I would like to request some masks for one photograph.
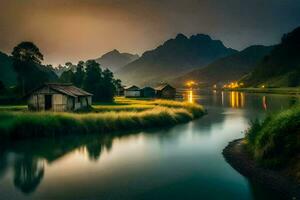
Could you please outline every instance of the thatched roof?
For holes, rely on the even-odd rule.
[[[133,91],[137,90],[140,90],[140,88],[134,85],[131,85],[123,88],[126,90],[135,90]]]
[[[168,88],[175,89],[175,88],[168,84],[162,84],[156,87],[155,88],[156,91],[160,91],[168,87]]]
[[[85,91],[71,84],[55,83],[46,83],[41,86],[37,88],[33,91],[30,93],[33,93],[38,90],[44,87],[48,87],[53,90],[60,93],[64,94],[68,96],[74,97],[85,96],[92,96],[92,94]]]

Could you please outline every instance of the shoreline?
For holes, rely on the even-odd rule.
[[[300,88],[237,88],[235,89],[223,89],[220,91],[234,91],[239,92],[254,93],[271,94],[275,94],[292,95],[300,95]]]
[[[246,177],[253,181],[254,181],[279,194],[281,198],[288,199],[300,199],[300,184],[292,180],[281,172],[263,168],[257,165],[256,163],[245,150],[243,142],[243,139],[238,139],[229,143],[225,148],[222,153],[226,161],[236,170],[241,174]]]
[[[125,105],[110,105],[112,106],[103,105],[95,106],[94,112],[83,113],[51,112],[41,112],[11,111],[7,110],[0,113],[0,139],[13,141],[17,140],[48,137],[57,137],[67,135],[74,135],[79,134],[83,135],[90,134],[107,134],[124,131],[144,130],[156,127],[167,127],[183,123],[199,118],[207,113],[201,105],[167,100],[146,101],[136,100],[126,100],[127,104]]]

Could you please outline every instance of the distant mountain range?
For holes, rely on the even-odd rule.
[[[300,86],[300,27],[299,27],[289,33],[284,35],[280,44],[276,46],[270,53],[270,55],[266,56],[256,67],[252,73],[242,79],[243,82],[245,82],[246,86],[260,86],[264,85],[267,87],[289,87]]]
[[[289,33],[284,35],[280,44],[273,46],[267,46],[257,45],[251,46],[239,52],[233,49],[225,47],[221,41],[211,39],[209,35],[200,34],[194,35],[189,38],[182,34],[178,34],[175,38],[168,40],[153,50],[147,51],[141,56],[125,53],[120,53],[117,49],[105,54],[96,60],[100,63],[102,68],[108,68],[114,72],[116,77],[121,79],[124,84],[136,84],[140,86],[156,84],[160,82],[167,81],[177,85],[181,85],[188,80],[192,80],[210,85],[239,80],[245,83],[245,87],[253,87],[265,85],[270,87],[295,86],[300,86],[300,27]],[[16,84],[17,76],[12,65],[12,57],[0,52],[0,80],[7,86],[12,86]],[[57,77],[51,68],[43,66],[38,66],[39,70],[47,74],[50,80],[56,80]],[[69,68],[63,67],[55,69],[58,74]]]
[[[95,59],[101,66],[101,68],[107,68],[113,72],[117,71],[118,70],[128,64],[139,58],[139,55],[135,54],[125,53],[121,53],[117,50],[116,49],[114,50],[109,52],[103,55],[99,58]]]
[[[178,85],[178,83],[182,84],[189,80],[193,80],[199,83],[209,86],[216,84],[221,84],[226,83],[230,81],[237,81],[243,76],[247,74],[252,71],[257,64],[264,56],[268,55],[273,48],[273,46],[254,45],[247,48],[239,52],[237,52],[232,55],[219,59],[204,67],[192,71],[182,76],[172,80],[173,83]]]
[[[12,58],[7,55],[4,53],[0,52],[0,81],[2,81],[3,82],[5,86],[12,86],[16,84],[17,75],[12,66]]]
[[[136,84],[140,85],[153,84],[170,79],[183,74],[191,70],[208,64],[220,58],[231,55],[237,52],[236,50],[225,47],[221,41],[217,40],[213,40],[210,36],[202,34],[194,35],[189,38],[182,34],[178,34],[175,39],[170,39],[160,46],[153,50],[147,51],[138,59],[126,65],[116,72],[116,76],[122,80],[126,84]]]

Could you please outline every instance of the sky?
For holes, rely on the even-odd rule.
[[[262,44],[269,45],[278,43],[283,34],[289,32],[300,25],[300,0],[295,0],[0,0],[0,50],[9,54],[20,41],[32,41],[39,47],[45,58],[44,63],[55,65],[69,61],[76,63],[77,61],[96,58],[109,51],[116,49],[122,52],[137,53],[141,55],[144,51],[152,49],[181,32],[188,36],[199,33],[209,34],[212,38],[221,40],[226,46],[240,50],[254,44]]]

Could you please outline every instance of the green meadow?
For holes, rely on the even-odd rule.
[[[165,126],[169,126],[190,121],[203,115],[205,112],[202,106],[193,103],[164,100],[140,100],[134,99],[116,98],[114,103],[108,104],[95,104],[89,112],[70,113],[40,112],[32,112],[28,111],[26,106],[4,106],[0,107],[0,138],[13,140],[20,139],[42,137],[51,137],[74,134],[107,134],[111,132],[128,131],[149,128],[155,128]]]

